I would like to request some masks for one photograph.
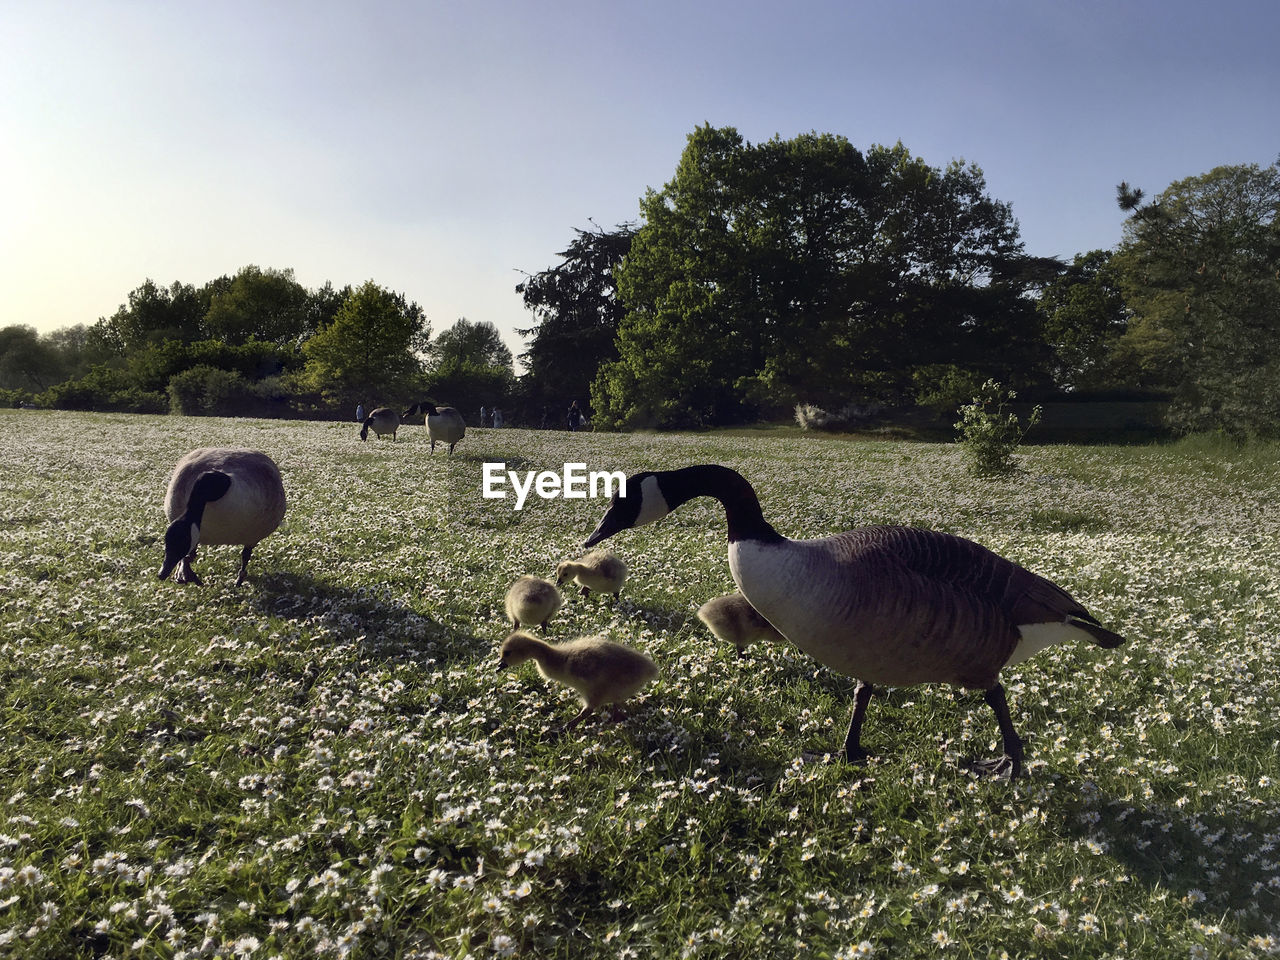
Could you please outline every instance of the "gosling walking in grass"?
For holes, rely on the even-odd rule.
[[[556,584],[561,585],[569,581],[575,580],[582,586],[581,595],[586,598],[593,589],[602,593],[612,593],[616,599],[619,595],[627,576],[627,565],[623,560],[610,551],[603,549],[591,552],[577,561],[564,561],[558,565],[556,573]]]
[[[517,666],[533,658],[541,676],[575,689],[583,704],[583,709],[555,733],[567,732],[601,706],[613,705],[614,720],[621,719],[617,705],[635,695],[659,673],[657,667],[648,656],[630,647],[597,636],[580,638],[557,645],[550,644],[522,631],[515,631],[507,638],[501,648],[498,669]]]
[[[740,657],[744,655],[747,647],[753,642],[758,641],[771,643],[785,641],[784,637],[756,611],[741,593],[734,593],[729,595],[713,598],[702,605],[697,612],[697,616],[718,639],[735,644]]]
[[[562,596],[556,585],[544,579],[527,575],[519,578],[510,587],[505,597],[505,610],[514,630],[523,626],[539,626],[545,630],[547,621],[555,614],[562,604]]]

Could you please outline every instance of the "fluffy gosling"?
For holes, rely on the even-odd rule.
[[[555,614],[562,604],[562,596],[556,585],[544,579],[527,575],[519,578],[511,585],[505,597],[505,608],[507,616],[511,619],[513,629],[517,630],[523,625],[529,626],[538,625],[545,630],[547,621]]]
[[[783,636],[756,611],[742,594],[736,593],[714,598],[701,605],[696,615],[718,639],[735,644],[739,656],[743,656],[747,647],[754,641],[771,642],[785,640]]]
[[[633,648],[598,637],[579,638],[559,645],[552,645],[521,631],[515,631],[505,640],[501,648],[498,669],[517,666],[531,659],[535,660],[539,673],[546,678],[571,687],[577,692],[583,704],[581,712],[555,732],[562,733],[570,730],[602,705],[613,705],[614,718],[619,720],[619,709],[616,705],[636,694],[658,674],[658,669],[649,657]]]
[[[581,595],[586,598],[593,589],[602,593],[612,593],[617,599],[628,574],[626,563],[610,551],[602,549],[593,551],[577,561],[564,561],[558,565],[556,573],[556,584],[561,585],[570,580],[575,580],[582,586]]]

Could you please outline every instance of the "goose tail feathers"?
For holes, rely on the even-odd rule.
[[[1085,616],[1069,615],[1064,621],[1069,625],[1075,627],[1087,633],[1098,646],[1109,649],[1118,647],[1126,642],[1126,638],[1105,628],[1090,617]]]

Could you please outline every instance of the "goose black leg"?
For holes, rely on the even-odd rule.
[[[236,582],[236,586],[242,585],[247,579],[247,567],[253,550],[253,546],[244,546],[242,553],[242,562]]]
[[[1003,685],[998,683],[984,693],[984,698],[995,714],[1002,738],[1004,754],[1001,758],[973,762],[970,767],[977,772],[988,775],[1003,776],[1006,772],[1011,780],[1020,777],[1023,772],[1023,742],[1015,730],[1011,718]]]
[[[854,693],[854,706],[845,740],[844,749],[846,760],[851,763],[866,763],[868,755],[860,743],[860,733],[866,710],[873,691],[872,685],[864,681],[859,681]]]

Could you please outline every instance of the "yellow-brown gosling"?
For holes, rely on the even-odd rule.
[[[658,668],[648,656],[630,647],[596,636],[579,638],[555,646],[522,631],[516,631],[509,635],[501,647],[498,669],[517,666],[531,659],[535,660],[539,672],[546,678],[573,688],[583,702],[583,709],[557,732],[568,731],[601,706],[614,705],[614,718],[619,719],[618,704],[633,696],[658,674]]]
[[[581,595],[586,598],[592,590],[603,593],[611,593],[617,598],[625,582],[627,574],[627,564],[609,550],[595,550],[576,561],[564,561],[558,565],[556,573],[556,583],[562,585],[568,581],[575,580],[582,586]]]
[[[739,656],[744,655],[746,648],[754,641],[769,642],[785,641],[784,637],[755,610],[742,594],[736,593],[714,598],[701,605],[696,615],[718,639],[735,644]]]
[[[512,622],[513,629],[518,629],[522,626],[538,625],[545,629],[547,621],[555,614],[562,604],[562,596],[556,585],[544,579],[527,575],[519,578],[511,586],[505,595],[505,608],[507,616]]]

